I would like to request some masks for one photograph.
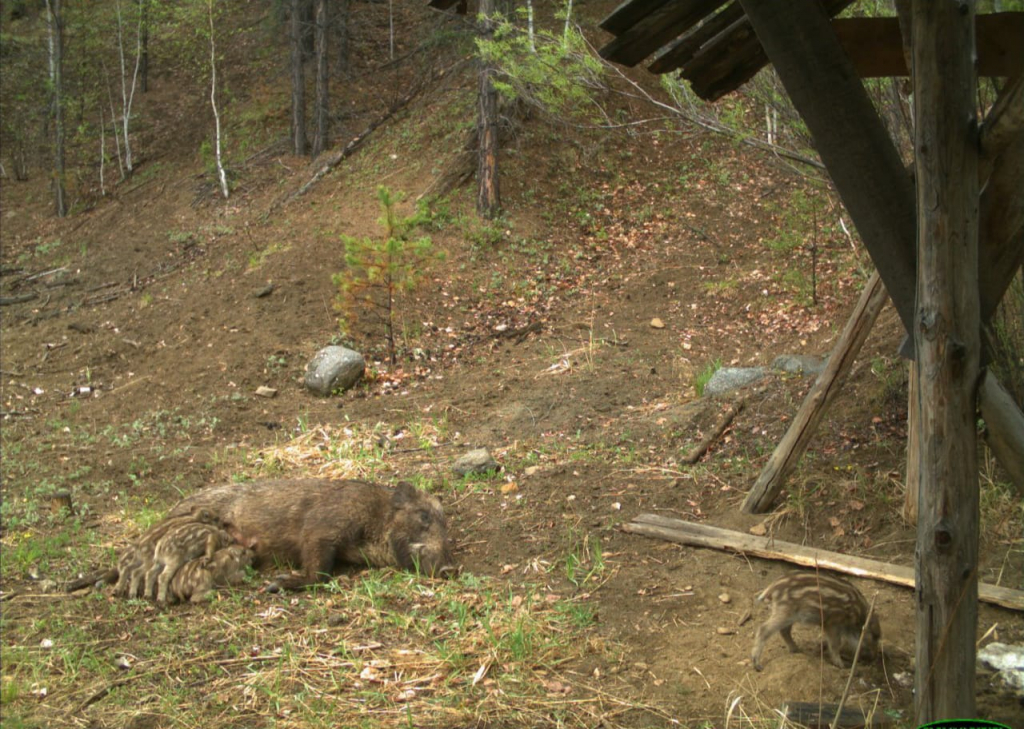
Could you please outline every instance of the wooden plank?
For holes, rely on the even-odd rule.
[[[689,29],[724,4],[726,0],[676,0],[656,9],[628,30],[600,49],[599,54],[607,60],[629,66],[634,66],[664,45]]]
[[[831,25],[861,78],[910,76],[904,56],[898,18],[893,17],[853,18],[834,19]],[[1024,12],[1005,12],[978,16],[976,25],[977,61],[976,69],[979,76],[992,77],[1014,77],[1024,72]]]
[[[714,43],[705,44],[692,58],[680,67],[680,75],[690,81],[694,92],[703,99],[713,101],[734,90],[751,78],[768,63],[768,59],[747,18],[742,17],[717,37]],[[852,4],[853,0],[824,0],[825,12],[830,18]]]
[[[633,521],[622,525],[624,531],[682,544],[738,553],[773,560],[784,561],[804,567],[829,570],[911,588],[915,586],[914,568],[814,548],[768,537],[762,537],[703,524],[698,524],[656,514],[644,513],[635,517]],[[1024,613],[1024,592],[986,583],[979,583],[979,600]]]
[[[602,29],[616,36],[622,35],[641,20],[674,0],[627,0],[621,4],[599,24]]]
[[[907,332],[913,331],[916,284],[915,238],[916,232],[914,186],[897,151],[855,71],[830,28],[829,18],[816,0],[791,0],[785,13],[778,12],[778,5],[770,0],[740,0],[789,95],[811,133],[817,149],[878,270]]]
[[[817,427],[831,403],[842,387],[855,359],[888,297],[876,270],[869,279],[825,367],[806,396],[793,421],[743,502],[742,509],[745,513],[761,513],[770,509],[781,491],[786,478],[802,457]]]
[[[661,74],[673,71],[692,59],[698,50],[703,46],[717,42],[717,37],[735,23],[743,18],[743,11],[738,0],[734,0],[726,8],[698,27],[692,29],[657,53],[648,69],[652,73]]]
[[[981,320],[984,325],[988,323],[1016,273],[1024,262],[1024,196],[1019,192],[1024,186],[1024,135],[1018,131],[1005,146],[996,137],[989,137],[989,147],[1001,147],[998,155],[992,162],[991,173],[986,180],[979,180],[984,186],[980,206],[979,258],[979,285],[981,301]],[[1023,104],[1018,92],[1015,97],[1015,114],[1024,114],[1019,108]],[[990,114],[993,128],[1001,126]],[[983,144],[986,137],[983,131]],[[989,126],[987,122],[982,130]]]
[[[986,425],[985,440],[997,459],[1009,476],[1011,482],[1016,488],[1020,496],[1024,499],[1024,416],[1009,393],[1001,386],[991,372],[985,372],[979,392],[979,408]]]
[[[976,716],[975,696],[979,529],[979,481],[977,457],[976,415],[980,360],[980,305],[978,285],[979,141],[976,107],[974,4],[914,0],[912,14],[914,115],[917,194],[917,301],[912,329],[917,353],[919,436],[910,446],[910,459],[917,459],[919,478],[918,524],[915,554],[917,631],[915,685],[916,723],[923,724],[954,716]]]

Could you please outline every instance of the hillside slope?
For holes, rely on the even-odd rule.
[[[372,360],[372,377],[344,395],[318,399],[302,386],[303,367],[320,347],[340,339],[332,274],[344,269],[341,235],[380,236],[375,191],[379,183],[405,195],[404,212],[457,165],[474,109],[472,64],[440,55],[432,60],[444,70],[307,194],[288,199],[318,167],[284,152],[287,99],[272,65],[228,68],[237,118],[259,110],[267,141],[237,166],[232,199],[220,200],[201,162],[195,120],[207,114],[200,98],[181,98],[175,68],[156,72],[152,92],[139,100],[146,150],[135,178],[66,221],[50,218],[45,180],[0,181],[2,295],[37,297],[2,308],[3,570],[4,713],[26,725],[167,726],[303,726],[361,720],[367,726],[647,726],[721,724],[734,698],[752,723],[788,700],[837,702],[847,674],[819,659],[815,631],[796,629],[803,655],[769,644],[761,674],[747,660],[758,621],[737,625],[752,595],[785,570],[782,565],[642,539],[617,528],[641,512],[657,512],[910,565],[915,535],[901,520],[906,398],[897,319],[887,308],[775,514],[742,516],[737,508],[811,383],[804,377],[775,375],[722,401],[697,397],[699,377],[714,365],[769,366],[778,354],[827,355],[866,277],[867,257],[842,233],[836,201],[766,155],[686,126],[579,128],[528,115],[507,133],[501,164],[505,216],[492,224],[476,220],[469,184],[429,203],[435,216],[427,232],[445,256],[398,305],[400,357],[396,368],[385,363],[381,328],[364,316],[348,341]],[[183,494],[235,478],[319,473],[416,482],[444,497],[465,575],[455,588],[468,606],[494,584],[517,610],[530,605],[579,618],[579,634],[553,654],[467,646],[417,684],[396,668],[378,681],[370,669],[429,652],[441,639],[371,622],[369,616],[425,610],[446,588],[414,582],[384,607],[362,608],[360,574],[336,588],[293,596],[265,594],[258,576],[232,601],[162,609],[99,594],[40,599],[45,580],[59,582],[102,564]],[[876,601],[887,646],[885,662],[859,668],[850,703],[907,717],[911,702],[914,615],[911,591],[864,581],[857,584]],[[373,72],[368,51],[353,82],[338,91],[350,138],[384,115],[400,84],[424,76],[418,57]],[[987,493],[983,580],[1021,585],[1020,508],[994,485]],[[450,463],[470,446],[488,447],[503,469],[490,477],[457,478]],[[744,408],[696,467],[680,462],[730,401]],[[983,676],[978,683],[985,716],[1020,725],[1022,707]],[[399,54],[412,51],[416,35],[445,21],[413,7],[401,9]],[[1020,616],[983,605],[981,630],[995,625],[1003,643],[1024,638]],[[386,6],[369,5],[377,31],[356,39],[366,51],[386,44]],[[627,120],[647,117],[639,102],[609,92],[602,100]],[[79,512],[72,520],[48,513],[48,495],[68,490]],[[72,669],[39,656],[45,638],[60,652],[85,645]],[[238,34],[237,58],[267,40]],[[635,79],[657,95],[656,81],[637,72]],[[254,394],[260,385],[278,390],[272,399]],[[126,654],[133,669],[113,669]]]

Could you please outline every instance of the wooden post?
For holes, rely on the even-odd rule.
[[[768,461],[742,505],[742,511],[746,513],[758,513],[766,511],[772,506],[783,486],[785,479],[802,457],[818,425],[836,394],[841,390],[852,365],[888,296],[876,270],[869,280],[829,359],[826,368],[821,372],[805,399],[793,422]]]
[[[912,24],[915,109],[918,230],[917,302],[913,330],[917,354],[919,432],[909,457],[919,462],[918,538],[915,552],[917,627],[915,687],[916,722],[922,724],[938,720],[975,716],[975,675],[978,585],[977,571],[979,510],[976,430],[976,406],[980,353],[980,309],[978,285],[978,124],[975,110],[976,80],[973,67],[975,4],[953,0],[913,0]]]
[[[911,456],[918,438],[920,416],[918,408],[918,380],[917,367],[914,362],[910,362],[908,377],[908,413],[907,436],[907,458],[903,515],[904,520],[910,525],[916,525],[918,516],[918,487],[920,480],[918,459]]]

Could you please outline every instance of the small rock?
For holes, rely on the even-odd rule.
[[[812,355],[781,355],[772,362],[771,369],[793,374],[799,374],[811,376],[816,376],[823,370],[828,360]]]
[[[718,627],[715,632],[720,635],[733,635],[737,632],[734,629],[725,627]]]
[[[274,284],[269,284],[264,287],[258,290],[254,294],[254,298],[263,298],[270,295],[274,291],[275,287]]]
[[[305,376],[305,386],[319,395],[328,396],[336,391],[343,391],[352,387],[365,373],[365,360],[361,354],[342,346],[328,346],[318,352],[307,366]]]
[[[468,452],[461,457],[453,464],[452,469],[454,473],[464,476],[470,474],[480,474],[492,472],[498,470],[500,466],[486,448],[480,448]]]
[[[650,326],[655,329],[664,329],[665,325],[663,321],[657,317],[653,317],[650,322]]]
[[[277,389],[265,386],[259,386],[254,393],[258,396],[266,398],[271,398],[275,396],[278,391]]]
[[[768,371],[762,367],[753,368],[721,368],[715,372],[705,386],[704,395],[720,395],[756,382],[764,378]]]
[[[524,471],[524,476],[528,477],[536,475],[542,468],[539,466],[529,466]]]
[[[731,602],[731,596],[727,593],[723,593],[718,596],[718,598],[723,604],[727,604]]]

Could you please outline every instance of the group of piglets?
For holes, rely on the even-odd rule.
[[[143,598],[165,603],[202,600],[216,587],[242,582],[246,568],[289,563],[300,571],[276,578],[277,586],[293,590],[329,578],[347,566],[395,567],[440,577],[454,570],[450,538],[440,500],[404,481],[393,488],[356,480],[282,479],[212,487],[185,499],[120,555],[117,569],[106,572],[101,581],[116,582],[115,595]]]

